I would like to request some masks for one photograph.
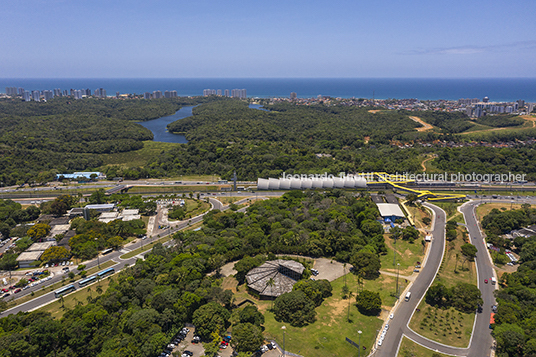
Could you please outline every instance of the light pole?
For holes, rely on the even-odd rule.
[[[399,284],[398,286],[399,278],[399,268],[400,264],[398,262],[397,264],[397,270],[396,287],[396,296],[398,301],[399,297]]]
[[[97,249],[97,253],[98,267],[100,270],[100,264],[99,253],[100,253],[98,249],[98,246]],[[98,245],[98,240],[96,237],[95,240],[97,243]]]
[[[358,346],[359,344],[358,353],[358,357],[360,357],[361,344],[360,343],[362,331],[360,330],[358,330],[359,337],[359,341]]]
[[[281,329],[282,329],[284,334],[283,337],[283,356],[287,355],[286,354],[285,343],[286,327],[287,326],[282,326]]]

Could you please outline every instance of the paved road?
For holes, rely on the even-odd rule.
[[[389,329],[383,342],[382,346],[378,347],[375,356],[392,357],[397,355],[398,348],[403,336],[411,332],[407,326],[415,309],[418,305],[421,299],[434,279],[441,262],[444,251],[445,241],[445,231],[446,215],[444,211],[436,206],[426,203],[423,204],[431,209],[435,213],[432,233],[433,237],[428,255],[421,271],[409,290],[412,293],[409,302],[401,301],[394,314],[394,318],[389,323]],[[402,295],[401,300],[405,299]]]
[[[140,248],[154,240],[152,239],[145,240],[140,240],[140,244],[131,244],[120,251],[115,251],[104,256],[99,256],[99,259],[96,259],[82,263],[86,265],[86,270],[112,260],[118,263],[113,266],[116,272],[128,266],[134,265],[139,257],[149,251],[150,249],[134,257],[127,259],[119,258],[127,252]],[[25,303],[3,312],[2,315],[15,314],[22,311],[30,311],[49,303],[55,299],[54,292],[50,292]],[[204,214],[192,218],[188,221],[184,221],[174,226],[171,229],[159,230],[153,233],[155,237],[158,233],[164,236],[168,234],[172,234],[189,226],[203,220]],[[16,296],[19,298],[31,293],[33,291],[37,291],[45,287],[61,281],[64,275],[60,273],[55,275],[52,279],[44,283],[25,290],[23,294]],[[229,205],[223,205],[220,201],[215,198],[209,198],[214,209],[227,210]],[[154,223],[157,228],[161,218],[161,212],[159,212],[160,216],[158,216]],[[71,271],[78,275],[77,267],[71,267]],[[173,240],[164,244],[168,247],[174,244]],[[235,202],[239,204],[246,202],[247,198]],[[244,207],[238,210],[244,212],[248,207]],[[259,199],[265,199],[265,197],[258,196]],[[76,282],[74,286],[78,286]]]
[[[468,202],[459,208],[464,216],[471,243],[475,245],[478,250],[476,258],[477,278],[478,287],[481,291],[483,302],[483,312],[476,315],[472,336],[468,348],[459,348],[443,345],[427,339],[410,329],[408,325],[414,310],[419,302],[415,297],[422,297],[435,276],[442,258],[438,256],[438,251],[443,250],[444,242],[444,235],[445,213],[433,205],[425,204],[435,212],[436,216],[433,233],[434,237],[426,265],[411,288],[413,302],[402,302],[396,311],[394,319],[390,321],[390,327],[383,344],[376,352],[375,356],[396,356],[399,344],[404,335],[415,342],[435,351],[456,356],[479,357],[486,357],[491,355],[493,351],[493,341],[489,327],[489,319],[491,311],[491,306],[496,304],[494,293],[497,286],[490,283],[484,283],[484,279],[490,280],[491,276],[496,276],[490,256],[482,233],[477,220],[475,210],[478,205],[485,203],[525,203],[536,204],[536,198],[519,197],[506,199],[502,198],[482,200],[475,196],[476,200]],[[437,263],[431,264],[430,263],[437,259]],[[428,274],[433,274],[431,281]],[[441,243],[435,247],[435,243]],[[422,289],[426,284],[426,289]]]

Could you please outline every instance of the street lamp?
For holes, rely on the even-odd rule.
[[[358,353],[358,357],[360,357],[361,343],[360,343],[362,331],[360,330],[358,330],[359,337],[359,341],[358,346],[359,344]]]
[[[98,246],[97,249],[97,253],[98,267],[100,270],[100,264],[99,253]],[[95,241],[98,242],[98,239],[96,238],[95,237]]]
[[[399,269],[400,263],[397,263],[397,269],[396,286],[396,295],[398,301],[399,298],[399,287],[398,283],[399,279]]]
[[[287,355],[286,354],[285,343],[286,327],[287,326],[282,326],[281,329],[282,329],[284,334],[283,337],[283,356]]]

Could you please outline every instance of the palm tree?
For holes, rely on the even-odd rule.
[[[275,282],[273,278],[271,278],[266,282],[266,286],[270,286],[270,294],[272,297],[272,289],[275,284]],[[273,310],[273,297],[272,299],[271,307]]]

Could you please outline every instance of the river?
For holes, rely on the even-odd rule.
[[[196,106],[185,106],[172,115],[138,123],[152,132],[154,137],[152,141],[160,142],[177,143],[184,144],[188,142],[184,135],[174,134],[167,130],[167,125],[175,121],[192,116],[192,109]],[[256,104],[250,104],[248,108],[263,110],[267,110]]]

